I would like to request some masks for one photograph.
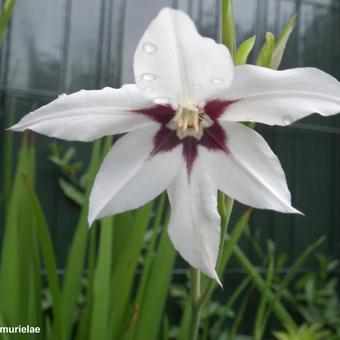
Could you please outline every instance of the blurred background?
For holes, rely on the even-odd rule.
[[[122,84],[134,82],[132,69],[134,49],[148,24],[161,8],[168,6],[182,9],[194,19],[201,34],[220,39],[220,1],[212,0],[57,0],[17,1],[0,53],[0,118],[1,130],[33,109],[49,102],[62,93],[69,93],[83,89],[97,89],[107,86],[118,87]],[[285,254],[286,259],[277,271],[284,273],[306,247],[324,234],[327,238],[319,250],[326,258],[335,259],[340,257],[340,116],[324,118],[314,115],[287,127],[268,127],[257,124],[256,129],[262,133],[279,158],[285,171],[295,207],[304,213],[306,217],[285,215],[268,211],[254,211],[250,221],[250,228],[260,247],[265,247],[268,239],[273,240],[279,254]],[[234,0],[238,42],[256,34],[257,40],[251,62],[262,46],[265,32],[269,31],[278,34],[293,14],[298,13],[297,24],[288,44],[281,68],[312,66],[322,69],[340,79],[340,4],[338,0]],[[78,175],[89,161],[91,145],[81,143],[66,143],[36,135],[37,157],[37,192],[47,219],[55,248],[59,272],[63,273],[67,252],[73,235],[81,198],[73,188],[82,186]],[[16,162],[16,152],[4,160],[6,134],[0,131],[0,148],[2,156],[0,171],[0,192],[8,189],[2,180],[8,170],[8,162]],[[246,273],[233,261],[225,271],[231,287],[239,282]],[[318,262],[310,260],[305,263],[300,272],[307,273],[320,270]],[[256,247],[247,241],[241,246],[251,259],[256,257]],[[181,282],[186,265],[179,260],[174,272]],[[238,204],[232,219],[237,219],[245,208]],[[67,160],[62,160],[62,154],[74,146]],[[337,277],[340,271],[335,265],[331,273]],[[4,221],[4,209],[2,204],[0,221]],[[14,135],[14,142],[18,144],[21,136]],[[267,269],[260,266],[259,271],[265,274]]]

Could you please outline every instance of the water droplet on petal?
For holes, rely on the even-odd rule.
[[[216,85],[218,85],[224,83],[225,81],[224,79],[219,77],[216,77],[212,79],[211,82]]]
[[[157,77],[157,76],[151,73],[145,73],[141,75],[141,79],[148,81],[152,81],[156,79]]]
[[[147,42],[143,44],[143,49],[146,53],[151,54],[155,53],[157,50],[158,49],[156,45],[152,43]]]
[[[157,98],[156,98],[152,101],[156,104],[162,105],[169,104],[170,102],[170,98],[166,97],[159,97]]]
[[[283,117],[283,123],[286,125],[290,125],[293,121],[292,117],[288,115],[287,115]]]

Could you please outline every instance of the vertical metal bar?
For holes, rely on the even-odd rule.
[[[115,77],[115,82],[116,86],[120,85],[121,84],[122,72],[122,61],[124,42],[124,37],[125,31],[124,31],[126,15],[126,2],[127,1],[123,0],[120,3],[120,9],[119,7],[120,17],[119,15],[120,20],[118,21],[119,33],[119,37],[117,47],[118,52],[117,59]]]
[[[71,25],[72,9],[72,0],[65,0],[65,12],[64,27],[63,40],[62,57],[58,82],[58,88],[60,92],[67,92],[69,86],[68,75],[69,48],[70,44]]]
[[[105,32],[106,14],[105,16],[106,10],[106,0],[101,0],[100,7],[100,22],[98,34],[97,55],[97,63],[95,79],[96,88],[98,88],[102,86],[103,80],[103,53],[105,37]]]
[[[108,72],[104,72],[104,77],[103,82],[104,80],[105,85],[110,85],[112,82],[111,78],[111,74],[112,70],[110,66],[111,64],[111,58],[112,38],[111,34],[113,26],[113,19],[112,21],[113,13],[113,0],[109,0],[108,8],[107,10],[109,14],[108,17],[107,22],[108,30],[106,45],[107,46],[105,58],[105,64],[104,66],[107,71]]]
[[[221,14],[219,6],[220,2],[221,4],[220,0],[216,0],[215,3],[215,32],[214,37],[216,41],[220,41],[220,36],[219,32],[220,26],[220,20]]]

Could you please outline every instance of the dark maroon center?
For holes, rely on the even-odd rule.
[[[136,110],[133,112],[146,115],[155,121],[161,124],[160,128],[155,135],[153,139],[154,147],[151,153],[151,157],[161,152],[165,152],[173,150],[175,147],[182,143],[183,145],[183,156],[185,160],[189,177],[190,176],[195,159],[197,158],[199,145],[205,147],[209,150],[214,151],[221,151],[229,154],[229,150],[227,146],[227,136],[224,130],[219,124],[218,119],[234,101],[222,100],[215,99],[207,102],[203,108],[204,113],[209,116],[213,123],[210,127],[204,128],[202,137],[198,139],[192,136],[188,136],[182,139],[178,138],[176,131],[169,128],[167,126],[171,119],[173,119],[176,112],[170,105],[157,105],[147,108]]]

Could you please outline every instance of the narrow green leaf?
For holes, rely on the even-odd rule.
[[[301,268],[306,261],[317,249],[319,247],[323,244],[326,239],[327,238],[323,236],[317,240],[317,241],[310,245],[294,263],[291,267],[288,272],[281,281],[277,291],[276,292],[274,301],[279,301],[288,287],[291,282],[298,273]],[[263,323],[263,327],[265,327],[272,309],[270,304],[265,316]]]
[[[223,309],[223,311],[216,322],[214,324],[212,329],[211,330],[211,335],[212,339],[218,338],[221,333],[222,335],[226,322],[227,324],[227,318],[232,309],[233,306],[237,300],[245,290],[248,286],[251,281],[251,279],[247,276],[246,276],[238,287],[232,293]]]
[[[256,65],[271,68],[272,64],[272,57],[275,45],[275,39],[274,35],[270,32],[267,32],[265,38],[265,42],[260,51],[258,56],[256,60]]]
[[[63,339],[62,332],[62,324],[60,302],[61,298],[57,269],[56,261],[54,253],[53,246],[48,227],[41,207],[38,199],[27,176],[24,176],[25,184],[28,196],[28,203],[35,218],[36,219],[39,236],[39,242],[44,263],[46,269],[48,285],[52,298],[52,303],[53,315],[55,322],[55,335],[56,339]]]
[[[156,242],[158,238],[159,234],[159,229],[161,225],[161,220],[164,214],[164,210],[165,210],[167,206],[167,202],[164,193],[160,199],[159,206],[157,212],[157,214],[152,227],[152,236],[150,241],[148,247],[144,260],[143,271],[141,279],[139,285],[138,291],[135,302],[136,305],[140,305],[141,301],[144,296],[145,291],[149,276],[150,276],[150,272],[154,257]]]
[[[71,184],[62,178],[61,177],[58,181],[60,187],[64,194],[74,202],[80,206],[83,206],[85,203],[85,196],[83,192],[78,189],[72,184]]]
[[[129,306],[129,300],[135,277],[135,272],[138,260],[144,241],[144,235],[149,223],[150,215],[152,212],[152,202],[142,208],[132,213],[134,214],[133,224],[131,225],[117,222],[117,226],[115,228],[115,234],[118,243],[124,243],[120,245],[119,255],[113,263],[113,271],[111,283],[111,295],[110,299],[112,306],[112,312],[110,322],[113,334],[110,335],[110,339],[112,338],[117,339],[121,337],[121,333],[125,323],[128,322],[127,317]],[[119,222],[119,215],[115,217]],[[116,247],[116,241],[113,246]]]
[[[68,257],[65,273],[61,299],[64,336],[67,339],[70,335],[74,321],[77,305],[77,301],[81,286],[81,282],[86,256],[86,249],[88,237],[88,222],[87,224],[88,199],[92,184],[98,169],[101,157],[100,150],[100,140],[93,142],[93,149],[88,174],[88,181],[86,191],[86,202],[81,211],[80,216]]]
[[[232,0],[222,0],[222,41],[225,46],[227,46],[230,52],[232,57],[234,57],[236,52],[236,30],[233,11]]]
[[[15,2],[14,0],[7,0],[3,6],[2,11],[2,13],[0,19],[0,44],[1,46],[4,37],[6,28],[9,21],[14,8]]]
[[[21,300],[24,298],[22,290],[22,270],[24,270],[21,256],[24,250],[21,247],[21,230],[23,218],[27,211],[25,207],[25,202],[22,188],[23,184],[21,172],[29,167],[28,162],[28,155],[27,136],[24,136],[19,152],[18,161],[11,192],[9,199],[9,203],[5,221],[5,227],[2,246],[1,263],[0,288],[0,293],[2,313],[6,321],[14,324],[22,321],[23,311],[21,307]]]
[[[288,22],[278,37],[276,41],[274,49],[272,54],[272,58],[271,67],[274,69],[278,69],[282,60],[283,55],[289,38],[293,30],[296,23],[297,17],[297,15],[294,15]]]
[[[178,340],[187,340],[189,337],[189,330],[191,315],[191,302],[189,298],[188,297],[187,302],[183,308],[182,318],[181,319],[179,333],[177,339]]]
[[[138,322],[134,339],[137,340],[145,340],[143,339],[153,340],[158,339],[159,328],[161,321],[166,300],[171,280],[175,257],[176,253],[168,237],[167,229],[164,228],[158,249],[153,262],[144,298],[140,306],[138,313]]]
[[[0,199],[4,199],[4,203],[5,207],[4,211],[7,212],[9,200],[5,198],[9,196],[12,183],[13,172],[13,157],[14,153],[13,146],[13,140],[14,134],[10,131],[6,131],[4,134],[4,143],[3,141],[4,148],[2,161],[3,173],[3,190],[2,195],[5,196],[0,198]],[[10,126],[14,123],[15,117],[16,101],[13,99],[6,123],[6,126]]]
[[[8,324],[3,317],[1,310],[0,312],[0,327],[4,326],[4,327],[8,326]],[[1,340],[11,340],[9,336],[7,336],[9,335],[5,333],[1,333]]]
[[[273,310],[275,314],[285,327],[296,330],[297,327],[295,322],[285,308],[279,301],[275,301],[275,297],[272,291],[268,289],[265,282],[261,276],[253,265],[239,247],[236,245],[233,253],[237,260],[240,264],[245,270],[260,293],[266,295],[268,300],[272,305]]]
[[[237,311],[235,319],[233,323],[230,332],[230,336],[229,334],[228,339],[235,339],[235,337],[243,319],[244,319],[244,315],[248,304],[251,300],[250,298],[252,293],[253,293],[253,289],[250,289],[245,295],[242,299]]]
[[[40,252],[38,241],[38,234],[36,226],[36,222],[31,230],[31,241],[32,247],[30,250],[32,255],[30,263],[28,266],[28,275],[27,279],[28,289],[28,302],[27,315],[26,319],[28,324],[34,326],[40,326],[41,332],[34,336],[39,340],[44,338],[43,316],[42,303],[42,280],[41,269]]]
[[[110,301],[108,298],[110,294],[111,287],[110,283],[112,266],[111,259],[112,261],[113,222],[113,218],[106,218],[101,221],[100,237],[96,270],[94,274],[93,291],[93,299],[92,314],[90,330],[90,340],[102,339],[101,340],[109,339],[108,334],[109,327],[108,320],[109,322]]]
[[[252,50],[256,41],[256,36],[253,36],[249,38],[241,43],[236,52],[234,60],[235,65],[241,65],[246,64],[250,53],[251,53]]]
[[[95,273],[96,255],[97,254],[98,228],[91,228],[89,232],[89,241],[87,261],[88,274],[87,279],[87,289],[84,303],[84,307],[81,311],[79,319],[79,325],[76,336],[75,340],[88,340],[90,335],[89,327],[91,323],[91,319],[93,306],[93,297]]]
[[[262,293],[256,315],[254,331],[254,340],[261,340],[263,336],[264,330],[265,332],[266,318],[266,309],[268,302],[268,296]],[[266,288],[267,290],[271,289],[272,282],[274,274],[274,256],[273,252],[270,252],[269,257],[269,262],[267,274],[266,279]]]

